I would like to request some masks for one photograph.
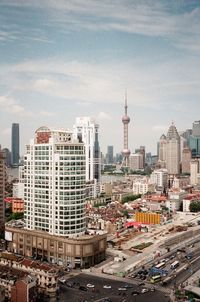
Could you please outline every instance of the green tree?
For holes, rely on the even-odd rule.
[[[141,194],[137,194],[139,195],[129,195],[122,198],[122,202],[121,203],[123,204],[127,202],[137,200],[135,199],[141,198]]]
[[[200,201],[193,201],[190,203],[189,210],[190,208],[190,212],[199,212],[200,210]]]
[[[128,219],[129,217],[129,215],[127,210],[124,210],[123,213],[123,215],[127,217]]]
[[[23,217],[23,213],[12,213],[7,219],[7,221],[14,220],[22,219]]]

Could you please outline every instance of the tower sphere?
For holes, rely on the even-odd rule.
[[[122,122],[125,124],[128,124],[130,121],[130,117],[126,115],[125,114],[122,118]]]
[[[123,149],[122,153],[123,153],[124,156],[129,156],[131,152],[129,149]]]

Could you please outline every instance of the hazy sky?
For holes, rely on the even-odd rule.
[[[0,0],[0,144],[4,147],[10,147],[10,129],[13,122],[20,122],[21,150],[33,135],[36,129],[43,125],[67,128],[71,128],[77,116],[90,116],[95,117],[100,126],[100,136],[101,148],[104,153],[108,144],[114,145],[114,151],[119,153],[123,148],[123,126],[121,120],[124,110],[124,95],[127,88],[128,100],[128,112],[131,119],[129,126],[129,146],[132,151],[140,145],[145,145],[148,151],[156,152],[156,142],[173,120],[179,130],[191,128],[193,120],[200,120],[200,0],[57,0]]]

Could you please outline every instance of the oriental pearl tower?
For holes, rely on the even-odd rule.
[[[127,107],[128,109],[127,102],[127,95],[125,95],[125,114],[122,118],[122,122],[124,126],[124,148],[122,152],[123,156],[123,160],[122,165],[124,167],[129,167],[129,157],[131,152],[128,148],[128,125],[130,121],[130,117],[127,114]]]

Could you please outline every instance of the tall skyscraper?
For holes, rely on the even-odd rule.
[[[9,251],[25,256],[56,263],[62,267],[79,268],[88,268],[104,260],[107,243],[107,237],[106,233],[100,233],[90,234],[86,233],[86,172],[85,149],[84,144],[75,139],[72,131],[50,129],[44,126],[36,130],[35,136],[26,147],[26,153],[24,156],[24,168],[21,174],[20,183],[24,184],[24,204],[25,208],[24,217],[25,222],[21,221],[13,221],[5,224],[5,238],[7,242],[7,247]]]
[[[125,167],[129,167],[129,157],[131,152],[128,148],[128,125],[130,121],[130,117],[127,114],[127,107],[128,109],[127,102],[127,96],[125,96],[125,107],[124,105],[125,110],[125,114],[122,118],[122,122],[124,127],[124,148],[122,152],[123,156],[123,160],[122,165]]]
[[[89,184],[90,181],[92,186],[93,187],[91,193],[95,198],[99,192],[100,188],[101,165],[101,159],[99,143],[99,126],[100,125],[96,124],[95,120],[89,117],[77,117],[76,120],[75,124],[73,128],[74,137],[79,140],[79,141],[84,143],[85,147],[86,165],[86,180]]]
[[[64,236],[83,233],[86,227],[85,214],[85,152],[83,143],[79,143],[73,139],[73,135],[71,131],[56,130],[52,130],[46,127],[40,127],[35,133],[35,137],[27,147],[26,153],[24,157],[24,188],[25,218],[26,228],[30,230],[39,230],[47,232],[52,235]]]
[[[19,150],[19,124],[17,123],[13,123],[12,126],[12,130],[11,147],[11,163],[13,167],[18,167],[19,165],[19,157],[20,159]]]
[[[1,149],[1,145],[0,148],[0,228],[1,232],[4,226],[5,214],[4,201],[5,195],[5,191],[6,173],[5,159],[5,155],[4,153]]]
[[[165,135],[163,134],[160,138],[158,146],[158,157],[159,161],[163,162],[166,161],[166,148],[167,140]]]
[[[113,164],[114,161],[113,156],[113,146],[108,146],[107,149],[107,164]]]
[[[189,146],[191,150],[192,154],[192,158],[200,157],[200,121],[196,121],[193,123],[192,134],[189,139]]]
[[[140,153],[133,153],[135,154],[130,154],[129,161],[129,166],[130,170],[135,171],[140,170],[144,168],[143,163],[143,155]]]
[[[200,137],[200,121],[194,121],[192,131],[192,135],[196,137]]]
[[[190,163],[190,183],[191,185],[195,185],[200,184],[200,159],[198,158],[194,159],[192,159]]]
[[[185,148],[183,148],[182,153],[182,173],[190,173],[190,168],[191,154],[191,150],[187,147]]]
[[[180,137],[174,124],[173,122],[169,128],[166,139],[167,139],[166,152],[166,167],[168,171],[169,174],[179,174],[180,172]]]

